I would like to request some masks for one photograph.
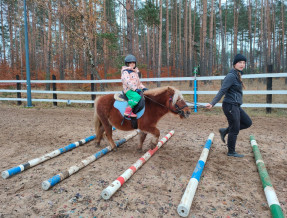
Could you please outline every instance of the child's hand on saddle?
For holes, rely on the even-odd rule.
[[[142,91],[143,90],[139,89],[134,90],[139,94],[142,92]]]
[[[148,90],[147,88],[143,88],[142,91],[144,92]]]

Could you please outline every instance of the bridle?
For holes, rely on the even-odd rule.
[[[169,101],[169,107],[167,107],[164,105],[158,102],[147,96],[143,94],[145,98],[147,98],[154,102],[155,103],[162,106],[163,107],[167,109],[172,111],[173,112],[182,116],[184,116],[184,111],[182,110],[186,107],[189,107],[185,104],[183,107],[179,107],[175,102],[175,106],[176,110],[174,110],[171,108],[171,104],[173,96],[170,96]]]
[[[169,109],[173,112],[178,114],[182,116],[184,116],[184,111],[182,110],[186,107],[189,107],[185,104],[184,106],[180,107],[179,107],[176,102],[175,105],[174,103],[176,110],[174,110],[170,107],[172,100],[172,95],[169,99]]]

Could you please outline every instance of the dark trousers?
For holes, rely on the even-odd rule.
[[[238,105],[229,104],[224,102],[222,105],[223,110],[226,117],[228,121],[229,126],[228,127],[228,152],[230,153],[235,152],[235,148],[237,137],[238,134],[240,130],[248,128],[252,125],[252,121],[245,111]]]

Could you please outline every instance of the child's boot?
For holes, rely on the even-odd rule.
[[[137,115],[133,113],[132,108],[129,106],[128,106],[125,111],[124,114],[125,116],[130,117],[137,117]]]

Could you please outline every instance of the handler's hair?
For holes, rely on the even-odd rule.
[[[242,80],[241,74],[237,69],[238,76],[241,83],[244,89],[246,88]]]

